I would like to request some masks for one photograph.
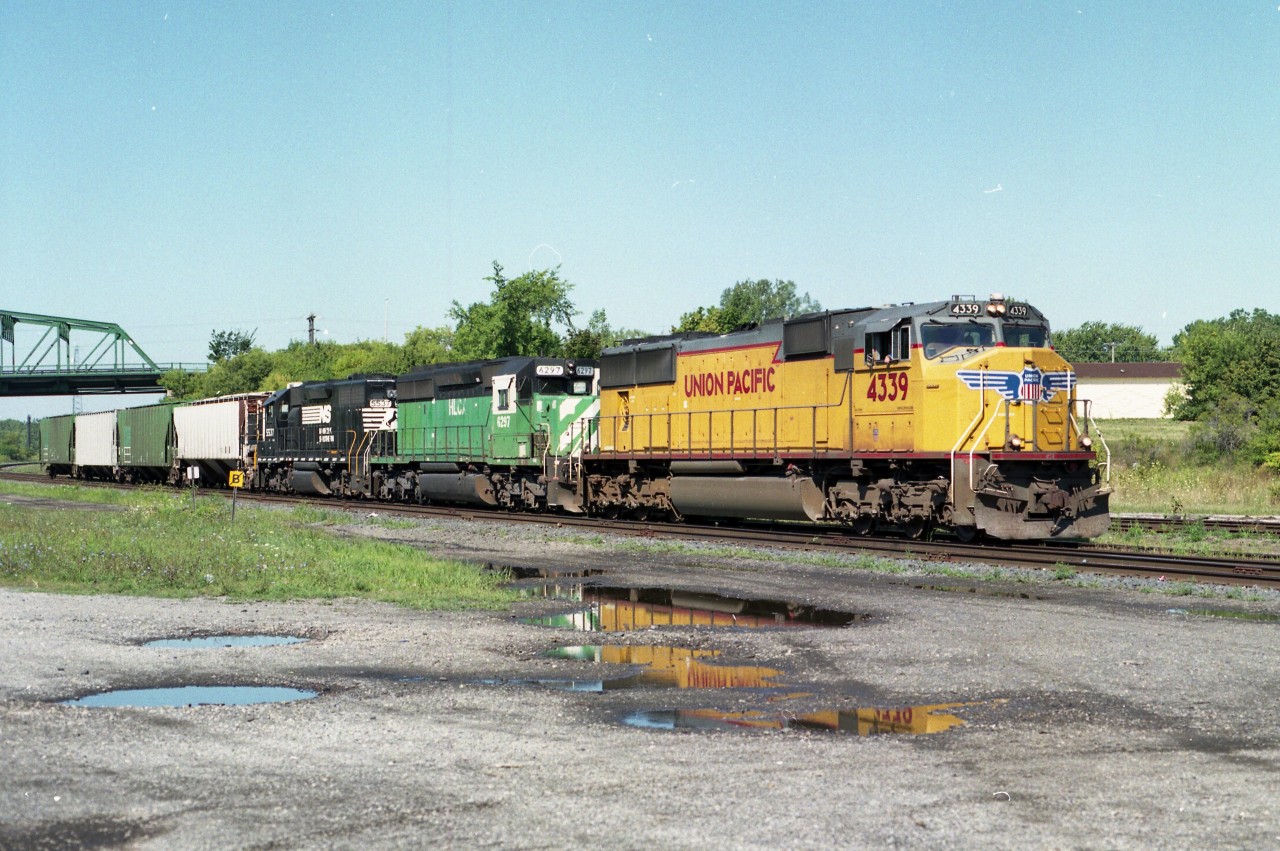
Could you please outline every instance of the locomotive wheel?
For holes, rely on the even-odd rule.
[[[866,536],[871,534],[875,528],[875,519],[872,515],[866,514],[862,514],[855,518],[852,523],[852,529],[858,536]]]
[[[962,525],[964,526],[954,526],[950,529],[960,543],[971,543],[977,540],[980,536],[980,532],[976,526]]]
[[[906,536],[910,539],[917,540],[923,537],[929,525],[926,517],[910,517],[903,526]]]

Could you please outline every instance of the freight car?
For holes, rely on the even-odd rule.
[[[176,433],[174,427],[174,403],[164,403],[117,410],[116,424],[118,456],[115,477],[123,481],[143,483],[160,483],[175,480]]]
[[[200,481],[210,484],[226,484],[229,471],[252,471],[260,435],[262,407],[269,394],[260,392],[217,397],[178,405],[173,411],[175,443],[172,482],[180,482],[191,468],[199,469]]]
[[[99,480],[110,480],[116,478],[118,448],[116,426],[117,411],[77,414],[74,421],[75,463],[73,474],[80,478]]]
[[[1107,462],[1097,466],[1087,402],[1074,398],[1075,377],[1069,365],[1050,348],[1050,325],[1036,308],[994,296],[984,301],[960,296],[945,302],[821,312],[721,336],[681,335],[646,339],[606,350],[602,358],[599,450],[588,458],[583,487],[585,508],[591,513],[844,522],[859,534],[891,529],[916,537],[937,526],[968,540],[981,534],[1003,539],[1097,536],[1109,526]]]
[[[228,471],[251,469],[258,439],[260,402],[269,394],[247,393],[181,404],[168,403],[96,413],[45,418],[41,423],[41,460],[50,476],[65,475],[85,479],[178,484],[190,468],[199,468],[201,480],[213,484],[226,481]]]
[[[50,477],[61,475],[71,475],[75,461],[74,423],[75,414],[42,418],[40,422],[40,462]]]

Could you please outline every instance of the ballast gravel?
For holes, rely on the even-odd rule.
[[[1263,592],[1248,599],[1171,596],[1149,583],[1058,580],[1037,572],[938,576],[909,561],[898,574],[799,561],[791,554],[653,543],[488,522],[425,521],[412,527],[356,523],[339,531],[405,541],[435,554],[498,565],[605,571],[584,581],[785,601],[864,614],[852,627],[668,628],[589,634],[524,624],[521,618],[576,609],[536,588],[509,611],[437,613],[351,600],[273,604],[0,592],[0,847],[268,848],[361,847],[860,848],[1268,848],[1280,845],[1280,698],[1280,622],[1222,617],[1280,615],[1278,596]],[[779,691],[636,688],[588,692],[529,685],[537,679],[606,680],[635,670],[542,656],[548,648],[582,644],[656,644],[720,651],[716,663],[763,666],[781,671]],[[860,708],[899,711],[940,704],[966,723],[932,735],[859,735],[816,731],[643,729],[621,723],[631,712],[666,709],[762,710],[768,717]],[[262,705],[94,709],[59,702],[103,690],[177,685],[271,685],[315,690],[314,700]],[[298,635],[310,640],[294,645],[184,650],[143,647],[150,639],[213,634]]]

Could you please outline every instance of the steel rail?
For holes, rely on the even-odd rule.
[[[328,506],[336,510],[419,517],[437,517],[481,522],[542,524],[653,539],[669,538],[725,544],[810,551],[847,551],[884,557],[950,563],[973,563],[1022,568],[1068,569],[1085,573],[1114,574],[1191,583],[1212,583],[1280,588],[1280,558],[1267,559],[1182,555],[1146,549],[1126,550],[1071,541],[1023,543],[989,542],[962,543],[951,539],[936,540],[854,536],[841,527],[745,522],[729,525],[613,520],[574,514],[509,512],[460,506],[425,505],[331,498],[323,500],[242,490],[240,500],[265,504],[299,504]],[[51,483],[49,478],[41,475],[0,472],[0,478]],[[226,488],[198,488],[198,494],[227,496]],[[74,479],[74,484],[125,487],[112,482],[82,482]]]

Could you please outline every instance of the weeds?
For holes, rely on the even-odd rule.
[[[223,596],[234,599],[281,599],[363,597],[421,608],[498,608],[508,603],[514,596],[499,587],[501,580],[471,565],[430,558],[408,546],[369,540],[338,538],[307,526],[351,520],[347,515],[304,507],[287,513],[244,506],[232,525],[223,500],[202,500],[193,509],[184,495],[132,492],[120,495],[128,512],[40,511],[15,505],[0,505],[0,584],[77,593],[114,593],[170,597]],[[61,494],[65,498],[116,492],[95,490]]]

